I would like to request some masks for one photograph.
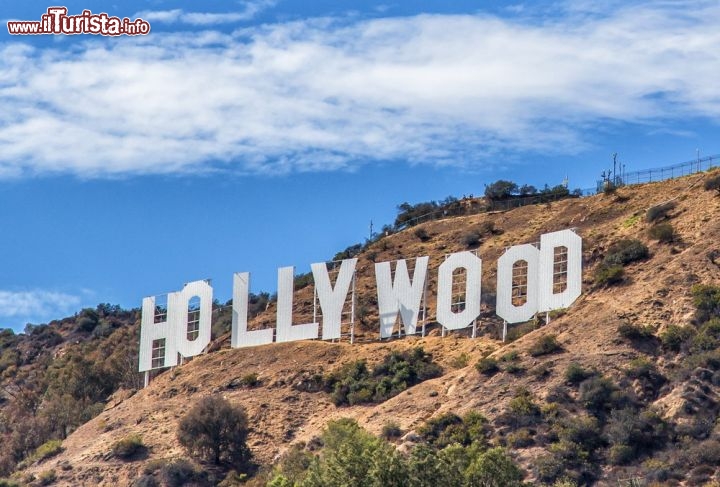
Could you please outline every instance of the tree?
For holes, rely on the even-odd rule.
[[[499,180],[486,186],[484,194],[487,199],[492,200],[501,200],[510,198],[512,195],[517,193],[519,189],[517,184],[511,181],[503,180]]]
[[[488,450],[478,456],[470,465],[465,474],[467,487],[520,487],[522,484],[523,473],[515,464],[502,448],[497,447]]]
[[[246,443],[248,432],[248,419],[244,407],[237,405],[233,405],[218,394],[201,399],[180,421],[178,431],[178,440],[191,454],[218,465],[224,463],[240,468],[246,467],[251,457],[251,453]]]

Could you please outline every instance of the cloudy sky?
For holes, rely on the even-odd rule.
[[[501,178],[537,185],[557,184],[567,176],[572,187],[592,188],[616,151],[628,170],[661,166],[719,152],[720,92],[720,4],[715,1],[594,2],[412,1],[403,2],[274,0],[185,2],[137,0],[114,5],[93,0],[65,2],[70,15],[85,10],[150,22],[149,36],[9,36],[6,21],[40,19],[50,5],[34,0],[0,7],[0,210],[5,227],[0,235],[0,325],[21,330],[26,322],[40,323],[104,301],[135,308],[144,296],[178,290],[187,281],[211,277],[219,300],[229,299],[233,271],[251,271],[253,291],[274,291],[277,266],[297,265],[297,273],[368,236],[371,219],[377,227],[393,221],[396,204],[482,193],[485,184]]]

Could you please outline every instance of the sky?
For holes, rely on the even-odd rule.
[[[43,323],[104,302],[139,308],[143,297],[180,290],[185,282],[210,278],[219,301],[230,299],[233,272],[251,272],[251,291],[275,291],[278,267],[294,265],[298,274],[369,236],[371,220],[376,229],[394,220],[397,204],[482,194],[485,185],[501,178],[538,186],[558,184],[567,176],[571,188],[593,188],[602,171],[611,167],[613,152],[629,171],[672,164],[719,152],[720,94],[720,4],[715,1],[541,1],[525,3],[498,1],[309,1],[287,0],[207,1],[131,0],[116,4],[91,0],[65,2],[69,16],[89,11],[147,21],[152,28],[146,36],[9,35],[7,21],[38,21],[52,4],[31,0],[0,5],[0,213],[4,227],[0,235],[0,326],[22,331],[26,323]]]

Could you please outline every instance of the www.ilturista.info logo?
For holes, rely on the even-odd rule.
[[[133,21],[127,18],[112,17],[105,13],[94,14],[89,10],[85,10],[79,15],[67,15],[67,7],[50,7],[42,16],[40,21],[7,21],[9,35],[60,35],[89,34],[109,36],[132,35],[147,35],[150,31],[150,24],[139,17]]]

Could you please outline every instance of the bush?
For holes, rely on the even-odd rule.
[[[422,348],[416,348],[410,351],[392,352],[387,357],[371,371],[367,368],[367,364],[362,360],[349,363],[338,370],[328,375],[324,380],[324,389],[332,394],[333,402],[337,405],[351,405],[374,402],[382,402],[398,394],[408,388],[428,379],[439,376],[442,370]]]
[[[49,485],[53,483],[57,480],[57,476],[55,470],[49,470],[40,473],[38,477],[38,485],[43,486]]]
[[[720,193],[720,174],[710,177],[705,181],[704,186],[705,190],[714,190],[718,192],[719,195]]]
[[[647,222],[656,222],[666,218],[669,211],[675,208],[676,205],[675,202],[670,201],[670,202],[663,203],[652,207],[647,210],[646,217]]]
[[[471,231],[462,236],[462,241],[465,246],[469,248],[475,247],[479,245],[481,240],[481,234],[477,231]]]
[[[153,475],[146,474],[139,477],[132,483],[132,487],[160,487],[158,482]]]
[[[644,357],[639,357],[629,362],[625,372],[628,377],[633,379],[646,378],[651,378],[659,373],[655,364],[655,363]]]
[[[180,487],[185,485],[190,482],[197,480],[200,476],[200,474],[193,465],[192,463],[184,459],[178,459],[165,465],[160,471],[160,475],[163,485],[167,487]]]
[[[427,229],[420,227],[422,228],[418,228],[414,231],[414,235],[422,242],[426,242],[428,241],[432,238],[431,237],[426,230]]]
[[[588,416],[572,416],[564,419],[554,426],[553,430],[561,441],[571,442],[580,446],[582,450],[592,452],[603,444],[600,428],[596,419]]]
[[[458,369],[463,368],[467,366],[470,358],[468,354],[464,352],[458,356],[454,357],[451,361],[451,363],[452,367]]]
[[[383,425],[381,434],[382,438],[387,440],[391,440],[399,438],[402,436],[403,432],[399,424],[393,421],[389,421]]]
[[[585,380],[593,375],[592,372],[585,369],[579,364],[575,362],[569,364],[567,369],[565,373],[565,378],[567,382],[574,384],[578,384]]]
[[[607,438],[616,449],[615,456],[611,461],[616,464],[623,464],[627,463],[646,451],[664,447],[668,437],[668,427],[662,418],[653,412],[649,411],[639,411],[633,408],[625,408],[612,411],[610,419],[606,427]],[[611,458],[613,453],[611,449]]]
[[[248,419],[245,410],[242,406],[235,406],[219,395],[205,397],[198,401],[180,421],[177,436],[181,445],[187,449],[190,454],[215,464],[225,463],[239,467],[247,467],[251,454],[246,442],[248,431]]]
[[[530,446],[534,444],[534,440],[532,436],[527,428],[523,428],[507,435],[507,439],[508,445],[514,448],[524,448]]]
[[[465,446],[467,446],[475,442],[484,442],[487,435],[487,419],[478,412],[470,411],[465,416],[461,417],[453,413],[446,413],[432,418],[419,428],[417,430],[418,434],[424,438],[429,444],[439,449],[443,448],[454,443]]]
[[[42,461],[46,459],[57,455],[63,451],[62,442],[61,440],[49,440],[36,449],[33,455],[31,455],[31,461]]]
[[[486,357],[479,360],[475,366],[476,369],[479,373],[490,376],[495,374],[500,370],[497,360],[491,357]]]
[[[675,232],[671,224],[667,223],[661,223],[650,228],[648,232],[649,237],[662,243],[669,243],[674,241],[675,237]]]
[[[611,380],[604,377],[591,377],[580,384],[579,394],[581,401],[588,410],[594,413],[600,413],[608,409],[613,405],[615,392],[617,391],[617,388]]]
[[[697,309],[696,314],[696,318],[699,323],[703,323],[714,317],[720,317],[720,286],[704,285],[694,285],[691,289],[694,304]]]
[[[623,266],[633,262],[645,259],[649,256],[649,250],[643,243],[635,239],[623,239],[611,245],[606,256],[605,257],[603,263],[608,266],[617,265],[621,265]]]
[[[243,376],[240,381],[242,385],[246,387],[251,388],[258,386],[260,383],[258,376],[258,374],[253,372],[254,373],[249,373]]]
[[[608,459],[611,464],[616,465],[624,465],[632,461],[635,457],[635,449],[631,446],[624,444],[616,444],[611,447],[608,453]]]
[[[519,388],[516,392],[514,397],[510,400],[506,411],[498,417],[498,423],[508,425],[513,428],[517,428],[532,425],[538,423],[542,416],[540,407],[535,403],[531,394],[527,389]]]
[[[465,473],[466,485],[477,486],[487,486],[522,487],[523,473],[502,448],[492,448],[479,455],[468,467]]]
[[[644,326],[634,325],[628,323],[624,323],[618,326],[618,333],[624,338],[629,340],[638,341],[646,340],[654,338],[654,331],[652,327],[648,325]]]
[[[660,335],[660,338],[663,348],[677,352],[681,349],[682,344],[688,341],[695,334],[695,330],[688,326],[669,325]]]
[[[548,334],[550,335],[545,335],[537,339],[535,343],[530,347],[529,352],[531,356],[535,357],[549,354],[557,352],[562,350],[561,345],[557,341],[557,337],[553,334]]]
[[[605,287],[620,283],[624,280],[624,268],[620,265],[611,265],[609,266],[601,265],[596,268],[594,280],[596,286]]]
[[[132,434],[114,443],[112,447],[112,454],[116,457],[126,460],[145,450],[145,447],[139,434]]]

